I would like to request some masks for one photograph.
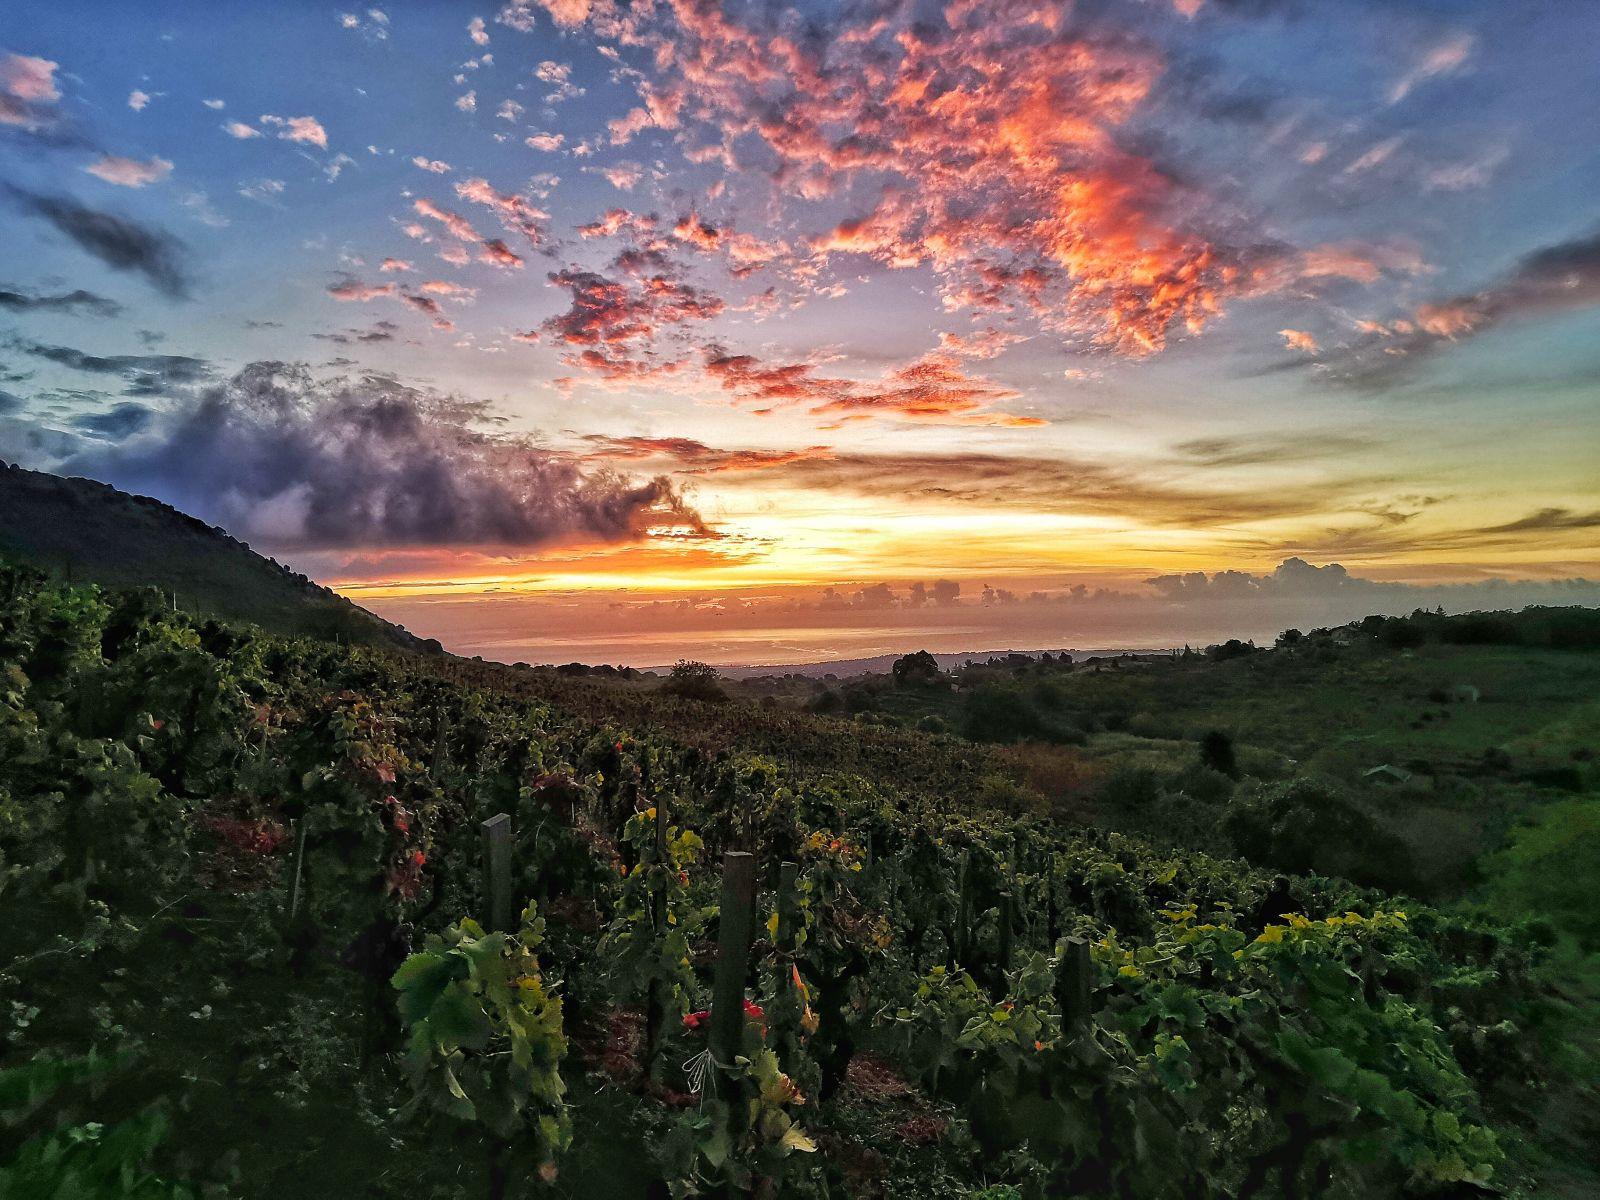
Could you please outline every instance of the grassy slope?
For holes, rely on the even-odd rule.
[[[187,611],[260,626],[270,632],[405,649],[421,648],[420,640],[339,596],[259,555],[222,531],[157,501],[125,493],[103,484],[12,467],[0,467],[0,554],[61,576],[115,588],[158,586]]]

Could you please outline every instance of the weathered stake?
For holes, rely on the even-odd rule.
[[[795,904],[799,869],[797,863],[785,861],[780,864],[780,876],[777,903],[779,918],[779,925],[777,937],[777,949],[784,954],[793,952],[796,933],[791,916]]]
[[[297,916],[302,894],[304,864],[309,820],[303,816],[293,821],[295,841],[288,904],[288,919],[291,924]]]
[[[958,912],[953,949],[957,967],[965,968],[970,958],[970,933],[973,899],[973,873],[972,852],[968,849],[963,855],[960,871]]]
[[[511,817],[502,812],[482,822],[484,881],[486,904],[485,918],[487,931],[492,932],[509,930],[512,924],[511,901]]]
[[[652,979],[647,992],[642,1068],[648,1076],[658,1048],[666,1011],[664,984],[659,980]],[[668,811],[664,796],[657,799],[654,839],[656,861],[664,869],[669,867],[667,851],[667,833]],[[663,883],[662,889],[652,900],[651,918],[653,931],[658,939],[664,937],[668,928],[666,894],[667,884]]]
[[[1063,1033],[1074,1034],[1086,1024],[1091,1014],[1091,993],[1092,965],[1088,943],[1084,939],[1074,937],[1063,940],[1055,984],[1055,997],[1061,1010]]]
[[[436,738],[430,771],[436,782],[441,782],[448,768],[449,760],[447,740],[449,731],[448,715],[441,714],[436,729]]]
[[[720,910],[718,955],[715,967],[711,1016],[710,1046],[718,1061],[731,1064],[741,1051],[744,1016],[744,992],[754,919],[756,859],[749,851],[725,852]]]
[[[1009,890],[1002,894],[999,909],[1000,932],[998,951],[998,970],[1002,980],[1012,967],[1014,933],[1013,928],[1015,918],[1013,894]]]

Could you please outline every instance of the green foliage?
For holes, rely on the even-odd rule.
[[[933,1126],[930,1177],[885,1179],[884,1195],[956,1195],[993,1184],[1023,1195],[1228,1195],[1332,1178],[1344,1194],[1392,1194],[1481,1180],[1515,1188],[1497,1155],[1532,1127],[1520,1097],[1566,1087],[1547,1047],[1561,1033],[1526,933],[1384,898],[1336,878],[1384,849],[1359,806],[1320,783],[1239,784],[1198,762],[1194,743],[1099,733],[1094,747],[1147,752],[1128,794],[1155,792],[1154,813],[1226,804],[1256,863],[1291,862],[1320,874],[1277,883],[1246,866],[1037,816],[1038,800],[1007,771],[1017,753],[747,705],[687,705],[644,689],[245,634],[145,603],[0,570],[0,904],[0,1032],[14,1061],[67,1058],[132,1037],[151,1044],[149,1085],[32,1122],[11,1140],[41,1147],[61,1131],[165,1117],[167,1141],[115,1140],[143,1152],[134,1176],[182,1174],[240,1194],[441,1195],[472,1188],[451,1139],[407,1137],[391,1123],[397,1109],[452,1122],[512,1151],[495,1160],[552,1169],[559,1153],[574,1191],[609,1194],[591,1160],[657,1161],[679,1194],[730,1186],[772,1194],[849,1194],[842,1157],[824,1153],[855,1100],[828,1095],[861,1045],[890,1052],[919,1103],[959,1104],[966,1119]],[[702,935],[723,851],[757,850],[770,922],[755,946],[756,1011],[734,1064],[709,1064],[698,1088],[674,1066],[697,1053],[699,1032],[672,1021],[708,994],[712,960]],[[493,934],[434,914],[482,909],[479,822],[500,811],[514,816],[517,902],[538,900],[517,931]],[[1092,943],[1091,1017],[1067,1030],[1056,994],[1061,935]],[[1518,889],[1588,843],[1576,820],[1516,843]],[[645,1079],[626,1037],[653,996],[665,1049]],[[1149,687],[1130,669],[1088,676],[1125,714],[1145,710]],[[308,831],[298,919],[284,920],[295,820]],[[1087,713],[1085,676],[1050,665],[1059,700]],[[1073,749],[1074,777],[1120,777]],[[1270,654],[1200,670],[1269,672]],[[103,1131],[52,1154],[100,1154]],[[1237,746],[1240,773],[1259,777],[1255,747]],[[784,860],[798,865],[794,888],[771,892]],[[239,1128],[282,1129],[281,1142],[239,1139]],[[582,1062],[563,1056],[569,1024]]]
[[[1241,855],[1257,863],[1293,873],[1315,872],[1343,876],[1358,882],[1393,885],[1406,881],[1412,875],[1406,846],[1387,832],[1331,782],[1303,776],[1285,783],[1260,786],[1252,797],[1236,798],[1224,817],[1224,829]]]
[[[818,1147],[798,1121],[798,1109],[808,1100],[781,1067],[776,1052],[766,1044],[766,1030],[762,1019],[753,1012],[744,1024],[744,1050],[729,1064],[719,1063],[705,1050],[699,1089],[705,1093],[695,1109],[680,1116],[661,1143],[658,1155],[674,1198],[698,1195],[726,1186],[736,1194],[796,1194],[816,1173],[816,1165],[808,1160]]]
[[[561,1002],[544,983],[535,951],[545,926],[530,905],[516,933],[485,933],[471,918],[427,939],[422,950],[410,956],[392,978],[407,1036],[406,1069],[415,1093],[414,1108],[481,1125],[498,1138],[527,1142],[541,1176],[553,1178],[556,1158],[570,1143],[571,1131],[560,1065],[566,1051]]]
[[[1112,1192],[1152,1197],[1231,1196],[1253,1191],[1270,1169],[1288,1193],[1303,1191],[1314,1178],[1344,1194],[1384,1194],[1398,1187],[1487,1182],[1503,1156],[1493,1133],[1480,1122],[1474,1089],[1458,1067],[1441,1032],[1407,1000],[1368,986],[1390,960],[1413,956],[1404,913],[1345,914],[1317,922],[1297,915],[1252,939],[1223,920],[1199,921],[1194,904],[1162,911],[1164,930],[1150,943],[1128,949],[1111,933],[1094,946],[1096,1012],[1087,1028],[1065,1029],[1050,986],[1057,965],[1036,954],[1009,978],[1004,1000],[992,1001],[966,973],[934,968],[910,1002],[882,1018],[928,1086],[961,1102],[990,1153],[1025,1144],[1049,1166],[1052,1194],[1077,1191],[1089,1180],[1113,1180]],[[1209,1112],[1226,1118],[1222,1126],[1196,1119]]]
[[[605,965],[610,994],[625,1003],[644,1000],[652,991],[665,1005],[664,1015],[680,1016],[688,1011],[696,983],[690,960],[689,941],[702,922],[703,913],[692,905],[688,872],[704,844],[696,833],[674,826],[661,831],[658,852],[657,806],[632,815],[623,826],[622,839],[636,857],[618,895],[612,919],[596,950]]]
[[[1022,694],[1015,689],[993,684],[985,684],[967,694],[962,715],[963,729],[966,736],[974,741],[1006,743],[1040,735],[1044,727],[1038,715]]]
[[[1528,822],[1511,831],[1506,849],[1491,859],[1486,869],[1490,880],[1488,890],[1495,909],[1545,918],[1587,953],[1600,952],[1600,839],[1600,800],[1573,799],[1544,806]]]
[[[330,590],[259,555],[224,532],[157,501],[129,494],[92,480],[56,476],[8,465],[0,466],[0,555],[59,575],[65,565],[68,580],[91,581],[108,588],[141,589],[162,610],[180,607],[187,613],[252,624],[281,635],[318,637],[349,644],[423,650],[422,642]]]
[[[63,1060],[40,1057],[20,1067],[0,1069],[0,1128],[39,1126],[0,1166],[0,1197],[68,1199],[77,1197],[128,1200],[195,1200],[196,1193],[187,1186],[163,1180],[149,1166],[167,1132],[167,1119],[157,1106],[109,1125],[77,1116],[68,1094],[107,1083],[129,1061],[126,1057],[105,1059],[92,1053],[83,1059]]]

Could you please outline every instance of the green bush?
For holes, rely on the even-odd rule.
[[[1410,854],[1402,841],[1385,830],[1331,781],[1304,776],[1280,783],[1263,786],[1248,798],[1235,801],[1224,818],[1224,831],[1240,855],[1261,866],[1298,874],[1311,872],[1345,877],[1359,884],[1396,889],[1414,887],[1415,873]]]

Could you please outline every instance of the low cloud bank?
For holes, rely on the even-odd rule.
[[[643,536],[654,526],[704,527],[666,478],[641,479],[602,469],[582,470],[567,457],[543,450],[522,437],[496,431],[487,408],[379,375],[329,382],[316,380],[305,366],[257,361],[228,380],[138,418],[121,410],[121,427],[139,432],[123,441],[82,447],[51,467],[61,473],[89,476],[135,492],[151,494],[274,550],[295,551],[358,547],[431,545],[531,547],[554,542],[615,542]]]

